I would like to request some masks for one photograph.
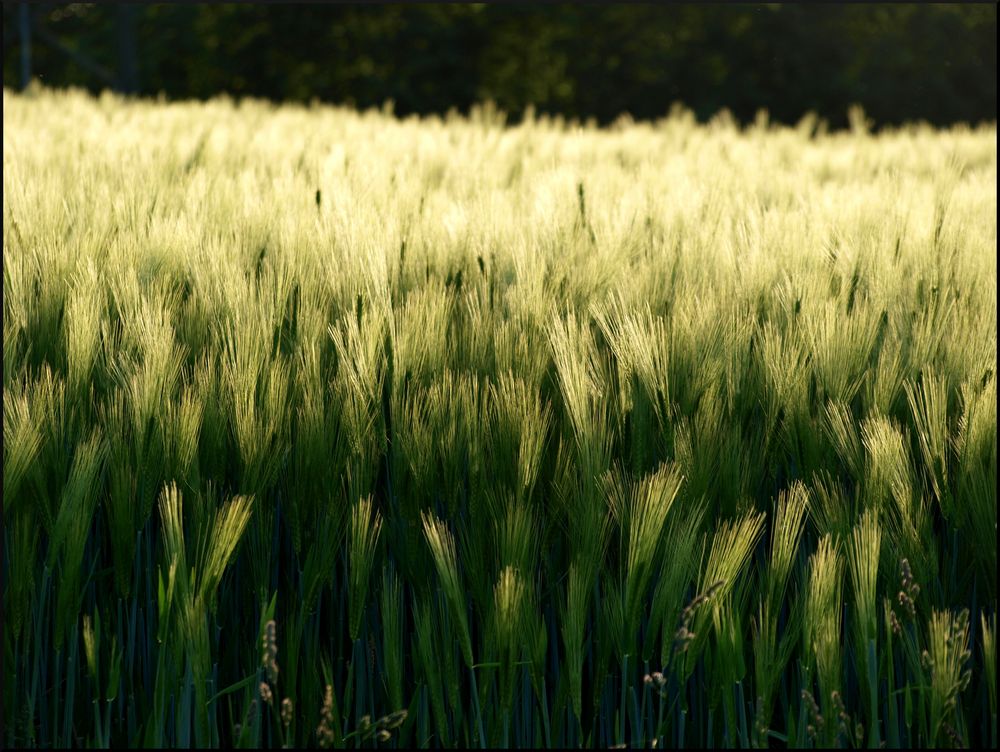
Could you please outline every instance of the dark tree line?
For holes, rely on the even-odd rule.
[[[27,59],[31,76],[50,86],[82,86],[96,91],[108,87],[144,95],[164,94],[170,98],[205,98],[219,93],[297,101],[319,100],[368,107],[393,99],[397,114],[446,112],[491,99],[515,118],[531,103],[536,110],[607,123],[626,111],[638,120],[659,117],[680,101],[704,120],[726,106],[741,121],[752,120],[758,108],[767,108],[773,121],[793,122],[811,109],[835,127],[845,125],[848,106],[858,102],[878,125],[924,120],[937,124],[996,120],[996,5],[859,4],[855,5],[378,5],[184,5],[40,4],[24,15],[19,4],[4,3],[4,86],[20,87]]]

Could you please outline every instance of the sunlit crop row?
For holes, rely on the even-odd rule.
[[[823,133],[809,117],[795,127],[739,126],[723,115],[700,126],[683,109],[658,122],[599,130],[541,117],[510,126],[489,106],[464,117],[397,120],[388,113],[216,101],[170,104],[36,90],[3,94],[3,245],[4,446],[3,603],[5,745],[51,746],[880,746],[996,745],[997,163],[995,127],[868,133],[858,112],[851,132]]]

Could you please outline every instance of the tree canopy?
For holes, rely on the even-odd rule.
[[[759,109],[767,109],[772,120],[792,123],[811,110],[835,127],[847,125],[847,107],[857,102],[878,126],[918,120],[939,124],[996,120],[996,6],[895,4],[821,5],[377,5],[217,4],[124,6],[73,3],[36,6],[32,11],[31,74],[48,86],[108,87],[171,98],[205,98],[221,93],[286,101],[322,101],[370,107],[392,100],[398,115],[440,113],[490,99],[516,119],[530,104],[539,112],[609,123],[625,112],[637,119],[657,118],[679,101],[704,120],[727,107],[739,121],[751,121]],[[19,5],[4,3],[4,86],[18,86],[22,77]]]

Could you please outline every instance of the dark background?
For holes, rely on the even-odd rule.
[[[679,101],[704,120],[726,106],[742,123],[752,120],[758,108],[768,108],[772,121],[795,122],[807,111],[814,111],[836,128],[847,124],[847,107],[858,102],[877,126],[924,120],[939,125],[996,120],[996,5],[973,5],[537,5],[192,5],[34,4],[26,15],[18,3],[3,3],[4,86],[22,87],[25,65],[23,27],[30,35],[30,75],[49,87],[74,86],[180,98],[206,98],[222,92],[285,101],[321,101],[367,107],[394,100],[397,115],[466,111],[474,103],[492,99],[515,120],[529,103],[541,112],[607,123],[626,111],[638,120],[660,117]]]

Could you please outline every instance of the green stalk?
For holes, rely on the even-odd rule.
[[[546,689],[546,684],[544,675],[541,680],[541,693],[539,699],[539,703],[541,707],[542,715],[542,724],[544,732],[545,744],[548,749],[552,747],[551,725],[550,723]]]
[[[624,744],[626,741],[626,717],[627,713],[626,698],[626,687],[628,672],[628,654],[625,654],[622,659],[621,697],[619,709],[620,722],[617,743]]]
[[[60,725],[60,693],[61,679],[62,657],[62,649],[57,649],[55,653],[54,667],[55,679],[53,686],[55,690],[53,694],[53,719],[52,723],[54,743],[60,746],[70,746],[64,739],[60,739],[59,733]]]
[[[878,684],[877,669],[878,663],[877,659],[875,639],[871,638],[867,646],[867,683],[870,712],[868,720],[868,746],[873,749],[881,747],[881,741],[879,731],[878,702]]]
[[[480,705],[479,696],[474,667],[470,666],[469,670],[471,687],[471,692],[476,716],[477,728],[479,736],[481,748],[487,749],[487,741],[484,732],[482,714]]]
[[[744,749],[750,748],[750,742],[746,717],[746,703],[744,698],[742,680],[736,683],[736,691],[738,695],[737,707],[739,708],[738,716],[739,720],[740,738],[741,744]]]
[[[663,732],[664,722],[664,698],[661,687],[657,692],[657,724],[654,733],[654,737],[658,746],[662,746],[665,736]]]
[[[67,682],[63,732],[63,740],[67,747],[72,745],[72,735],[76,680],[77,676],[76,665],[79,638],[78,637],[78,626],[74,619],[69,635],[70,646],[67,664],[66,678]]]

